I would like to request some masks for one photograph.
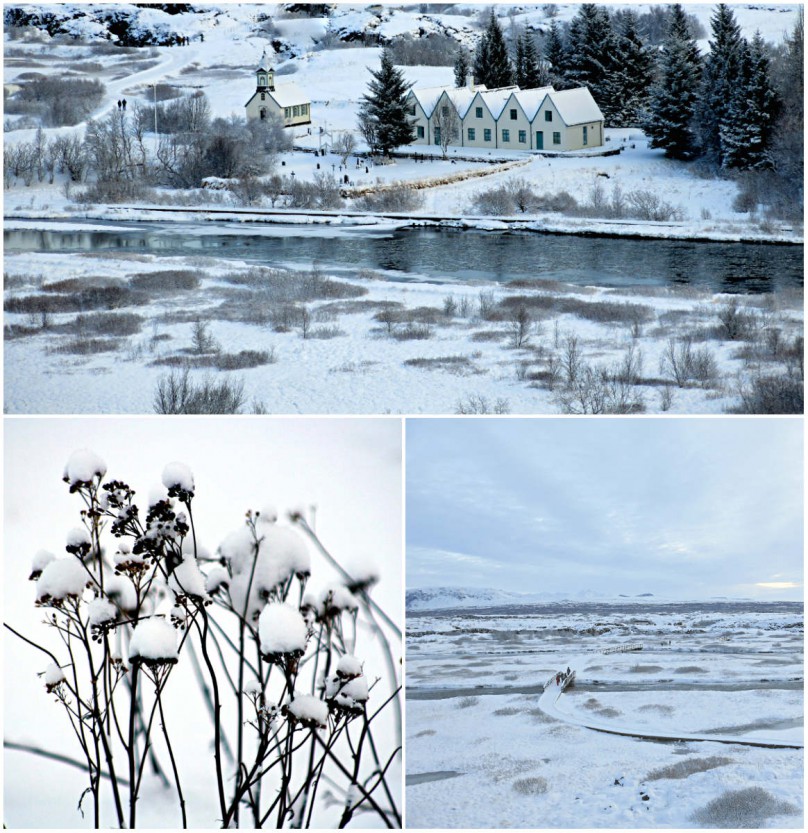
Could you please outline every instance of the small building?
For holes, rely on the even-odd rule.
[[[256,72],[256,90],[245,105],[247,119],[257,119],[264,120],[272,115],[278,118],[285,127],[311,124],[311,101],[296,84],[289,82],[276,84],[274,70],[270,67],[264,52]]]
[[[465,147],[536,151],[574,151],[603,146],[603,116],[587,87],[557,92],[552,86],[526,90],[513,86],[490,90],[483,85],[474,85],[470,76],[465,87],[438,87],[410,90],[407,102],[416,133],[412,144],[441,144],[440,125],[446,123],[446,108],[453,107],[457,118],[457,131],[451,145]]]

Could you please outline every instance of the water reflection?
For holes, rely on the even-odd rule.
[[[201,234],[164,227],[140,227],[127,231],[94,231],[8,230],[3,233],[7,251],[75,252],[82,251],[136,250],[171,256],[203,251],[245,260],[310,266],[315,259],[324,266],[343,270],[370,269],[383,271],[391,280],[406,280],[418,276],[433,280],[479,280],[546,279],[581,284],[623,287],[637,285],[690,285],[722,292],[765,292],[803,284],[803,247],[732,243],[696,243],[683,241],[582,237],[511,232],[506,234],[451,230],[423,229],[400,230],[391,235],[349,234],[323,237],[295,234],[296,227],[289,227],[287,236],[228,235],[226,226],[218,234]]]

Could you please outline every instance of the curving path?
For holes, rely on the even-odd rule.
[[[547,715],[566,723],[606,733],[651,740],[698,741],[745,745],[757,747],[803,749],[803,743],[793,742],[785,742],[781,740],[764,738],[746,739],[735,736],[680,734],[627,728],[573,715],[559,708],[558,702],[569,683],[573,682],[574,678],[567,683],[556,685],[554,675],[546,685],[539,699],[538,705]],[[574,665],[570,664],[571,668],[575,669]]]

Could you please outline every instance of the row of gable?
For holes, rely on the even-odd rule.
[[[455,112],[458,130],[448,143],[454,146],[516,150],[570,151],[603,146],[603,116],[587,87],[557,91],[551,86],[521,91],[516,85],[492,90],[470,82],[464,87],[438,87],[410,90],[407,101],[416,132],[415,144],[441,144],[441,133],[452,120],[446,118],[449,107]]]

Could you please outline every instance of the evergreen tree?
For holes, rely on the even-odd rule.
[[[732,9],[725,4],[719,4],[711,20],[712,36],[710,43],[710,53],[705,62],[701,88],[696,109],[699,139],[702,151],[706,156],[719,164],[723,163],[723,151],[721,134],[729,128],[730,112],[734,95],[737,90],[744,48],[739,26],[735,20]]]
[[[467,77],[471,71],[471,65],[469,60],[469,56],[465,48],[461,46],[458,50],[454,64],[454,75],[455,87],[460,88],[465,87]]]
[[[533,89],[549,85],[549,78],[547,70],[542,61],[534,37],[528,33],[524,39],[524,84],[520,83],[520,87],[524,89]]]
[[[739,53],[736,83],[721,129],[722,166],[728,168],[737,168],[747,170],[766,170],[775,167],[771,150],[773,138],[773,127],[780,103],[769,78],[769,63],[765,44],[757,31],[750,45],[742,42]]]
[[[561,28],[557,21],[553,20],[546,35],[543,49],[545,60],[549,67],[550,84],[562,90],[565,86],[564,75],[566,67],[566,51]]]
[[[619,126],[630,126],[638,124],[647,110],[650,99],[650,89],[653,81],[654,61],[652,54],[645,46],[639,33],[637,14],[632,10],[616,12],[615,18],[616,30],[615,85],[616,95],[614,125]]]
[[[613,123],[620,108],[619,91],[616,81],[616,41],[609,12],[602,6],[589,3],[582,5],[570,25],[566,79],[574,87],[584,86],[588,87],[603,113],[607,124]]]
[[[490,61],[487,31],[484,31],[481,36],[476,46],[472,65],[475,83],[488,85],[487,79],[488,75],[488,68]]]
[[[804,159],[804,13],[800,8],[794,30],[785,39],[783,55],[778,67],[776,86],[781,103],[780,114],[776,124],[772,153],[777,172],[784,185],[791,191],[793,204],[801,207],[803,200]]]
[[[516,36],[515,42],[514,69],[514,83],[522,89],[527,89],[525,81],[526,74],[525,53],[525,38],[521,33]]]
[[[669,157],[683,159],[692,158],[696,152],[696,141],[692,126],[695,102],[701,74],[698,50],[689,30],[682,6],[677,4],[672,7],[671,21],[666,39],[663,45],[658,78],[652,90],[649,116],[644,128],[651,138],[650,146],[663,148]]]
[[[507,47],[503,33],[495,14],[494,9],[492,8],[485,36],[487,40],[487,64],[485,72],[485,83],[489,89],[507,86],[513,84],[513,70],[509,57]]]
[[[403,77],[403,73],[394,66],[389,52],[386,48],[382,53],[380,70],[370,70],[372,79],[368,84],[368,93],[364,94],[359,113],[359,128],[372,151],[388,155],[395,148],[411,142],[414,138],[414,129],[407,111],[406,98],[409,86]]]

